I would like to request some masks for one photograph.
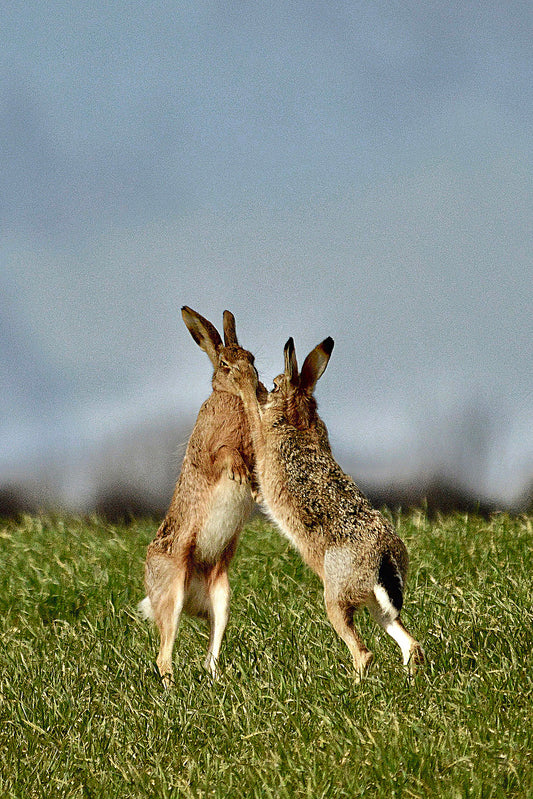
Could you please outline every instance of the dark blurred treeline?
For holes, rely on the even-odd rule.
[[[142,517],[161,518],[166,512],[179,471],[189,436],[195,421],[193,417],[176,419],[173,413],[131,426],[127,425],[120,431],[86,447],[28,470],[23,478],[0,480],[0,517],[15,518],[22,514],[52,511],[61,511],[86,515],[96,514],[104,520],[116,523]],[[494,512],[533,513],[533,485],[510,506],[485,497],[477,497],[457,479],[429,472],[408,484],[391,479],[388,483],[373,484],[365,481],[363,469],[356,468],[353,463],[343,465],[377,508],[387,507],[392,510],[421,508],[430,516],[439,513],[464,512],[487,516]],[[483,452],[470,435],[467,448],[472,461],[482,460]],[[457,465],[461,452],[449,460]]]
[[[378,487],[366,486],[359,483],[375,507],[381,508],[386,507],[393,511],[421,509],[431,517],[439,513],[446,514],[455,512],[476,514],[487,517],[496,512],[533,513],[533,488],[522,501],[511,507],[503,506],[489,500],[477,498],[458,486],[443,480],[434,479],[428,485],[401,487],[392,484]],[[148,518],[159,519],[163,517],[170,501],[171,491],[166,498],[149,491],[144,492],[132,486],[116,484],[101,492],[90,508],[84,510],[83,515],[94,514],[110,523],[122,523],[138,518]],[[45,511],[62,509],[40,503],[35,498],[25,494],[23,490],[11,485],[0,486],[0,518],[16,518],[24,514],[35,514]]]

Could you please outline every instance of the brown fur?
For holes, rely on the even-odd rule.
[[[228,381],[229,367],[237,361],[253,365],[253,356],[238,345],[233,314],[224,311],[224,345],[214,325],[186,306],[182,310],[183,319],[195,341],[208,355],[213,365],[212,394],[202,405],[186,450],[181,470],[167,514],[147,550],[145,569],[145,584],[147,596],[140,606],[141,611],[154,619],[159,629],[161,638],[157,664],[165,686],[170,684],[172,677],[172,651],[181,612],[209,618],[211,626],[210,644],[205,666],[215,675],[219,651],[229,612],[229,595],[228,568],[236,549],[239,535],[253,505],[255,459],[249,428],[241,399],[233,393]],[[259,384],[259,396],[266,395],[266,389]]]
[[[299,375],[291,338],[285,348],[285,372],[274,380],[274,389],[260,406],[256,396],[256,374],[245,361],[236,362],[231,371],[235,389],[243,399],[249,423],[257,461],[256,469],[263,498],[268,510],[281,529],[298,549],[305,561],[322,579],[327,612],[332,624],[351,651],[358,677],[362,676],[372,658],[353,625],[354,613],[364,605],[401,647],[405,663],[412,667],[423,660],[422,647],[407,631],[399,619],[408,562],[407,550],[389,522],[373,508],[351,478],[343,472],[331,454],[325,426],[318,415],[313,393],[316,383],[326,368],[333,346],[333,339],[326,339],[309,354]]]

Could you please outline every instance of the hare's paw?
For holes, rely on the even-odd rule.
[[[168,672],[161,676],[161,681],[164,689],[167,690],[171,688],[173,686],[174,682],[173,675]]]
[[[220,668],[217,660],[210,652],[204,662],[204,669],[209,672],[213,680],[217,680],[220,676]]]
[[[157,665],[160,677],[161,682],[164,689],[170,689],[174,683],[173,672],[171,664],[167,662],[163,661],[158,658]]]
[[[413,676],[416,674],[420,666],[424,665],[425,661],[425,656],[424,651],[421,645],[416,641],[415,641],[411,648],[409,658],[407,664],[406,664],[410,675]]]
[[[355,683],[358,684],[364,679],[368,672],[373,659],[373,653],[367,650],[360,653],[360,654],[357,658],[354,654],[355,676]]]
[[[242,485],[250,482],[250,473],[241,455],[238,450],[223,444],[218,450],[216,454],[215,467],[220,475],[226,473],[230,479]]]
[[[229,477],[233,480],[242,485],[249,482],[249,472],[242,458],[239,458],[239,460],[235,459],[229,466]]]

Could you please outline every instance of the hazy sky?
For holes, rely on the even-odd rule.
[[[527,2],[266,2],[35,2],[6,3],[0,27],[0,474],[18,459],[80,440],[102,437],[117,426],[176,407],[176,414],[193,414],[209,390],[209,365],[184,328],[178,309],[186,303],[220,325],[223,308],[234,310],[242,343],[254,351],[267,384],[281,368],[283,343],[293,334],[300,359],[327,334],[337,343],[317,396],[336,449],[375,475],[411,476],[421,470],[454,471],[476,490],[511,497],[533,479],[533,272],[532,253],[533,7]]]

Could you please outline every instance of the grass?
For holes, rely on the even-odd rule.
[[[419,512],[394,519],[410,551],[412,566],[403,619],[425,646],[429,664],[411,681],[402,670],[399,649],[363,614],[357,624],[376,658],[370,677],[356,686],[348,653],[326,620],[319,582],[267,522],[256,518],[246,529],[232,569],[232,612],[223,649],[221,678],[215,683],[202,669],[208,634],[202,622],[185,619],[175,649],[176,687],[164,693],[153,666],[158,642],[154,629],[135,617],[134,608],[141,597],[144,551],[157,525],[142,520],[123,527],[66,517],[28,517],[0,524],[0,797],[15,797],[277,797],[366,797],[504,798],[533,796],[532,522],[530,518],[446,516],[432,521]]]

